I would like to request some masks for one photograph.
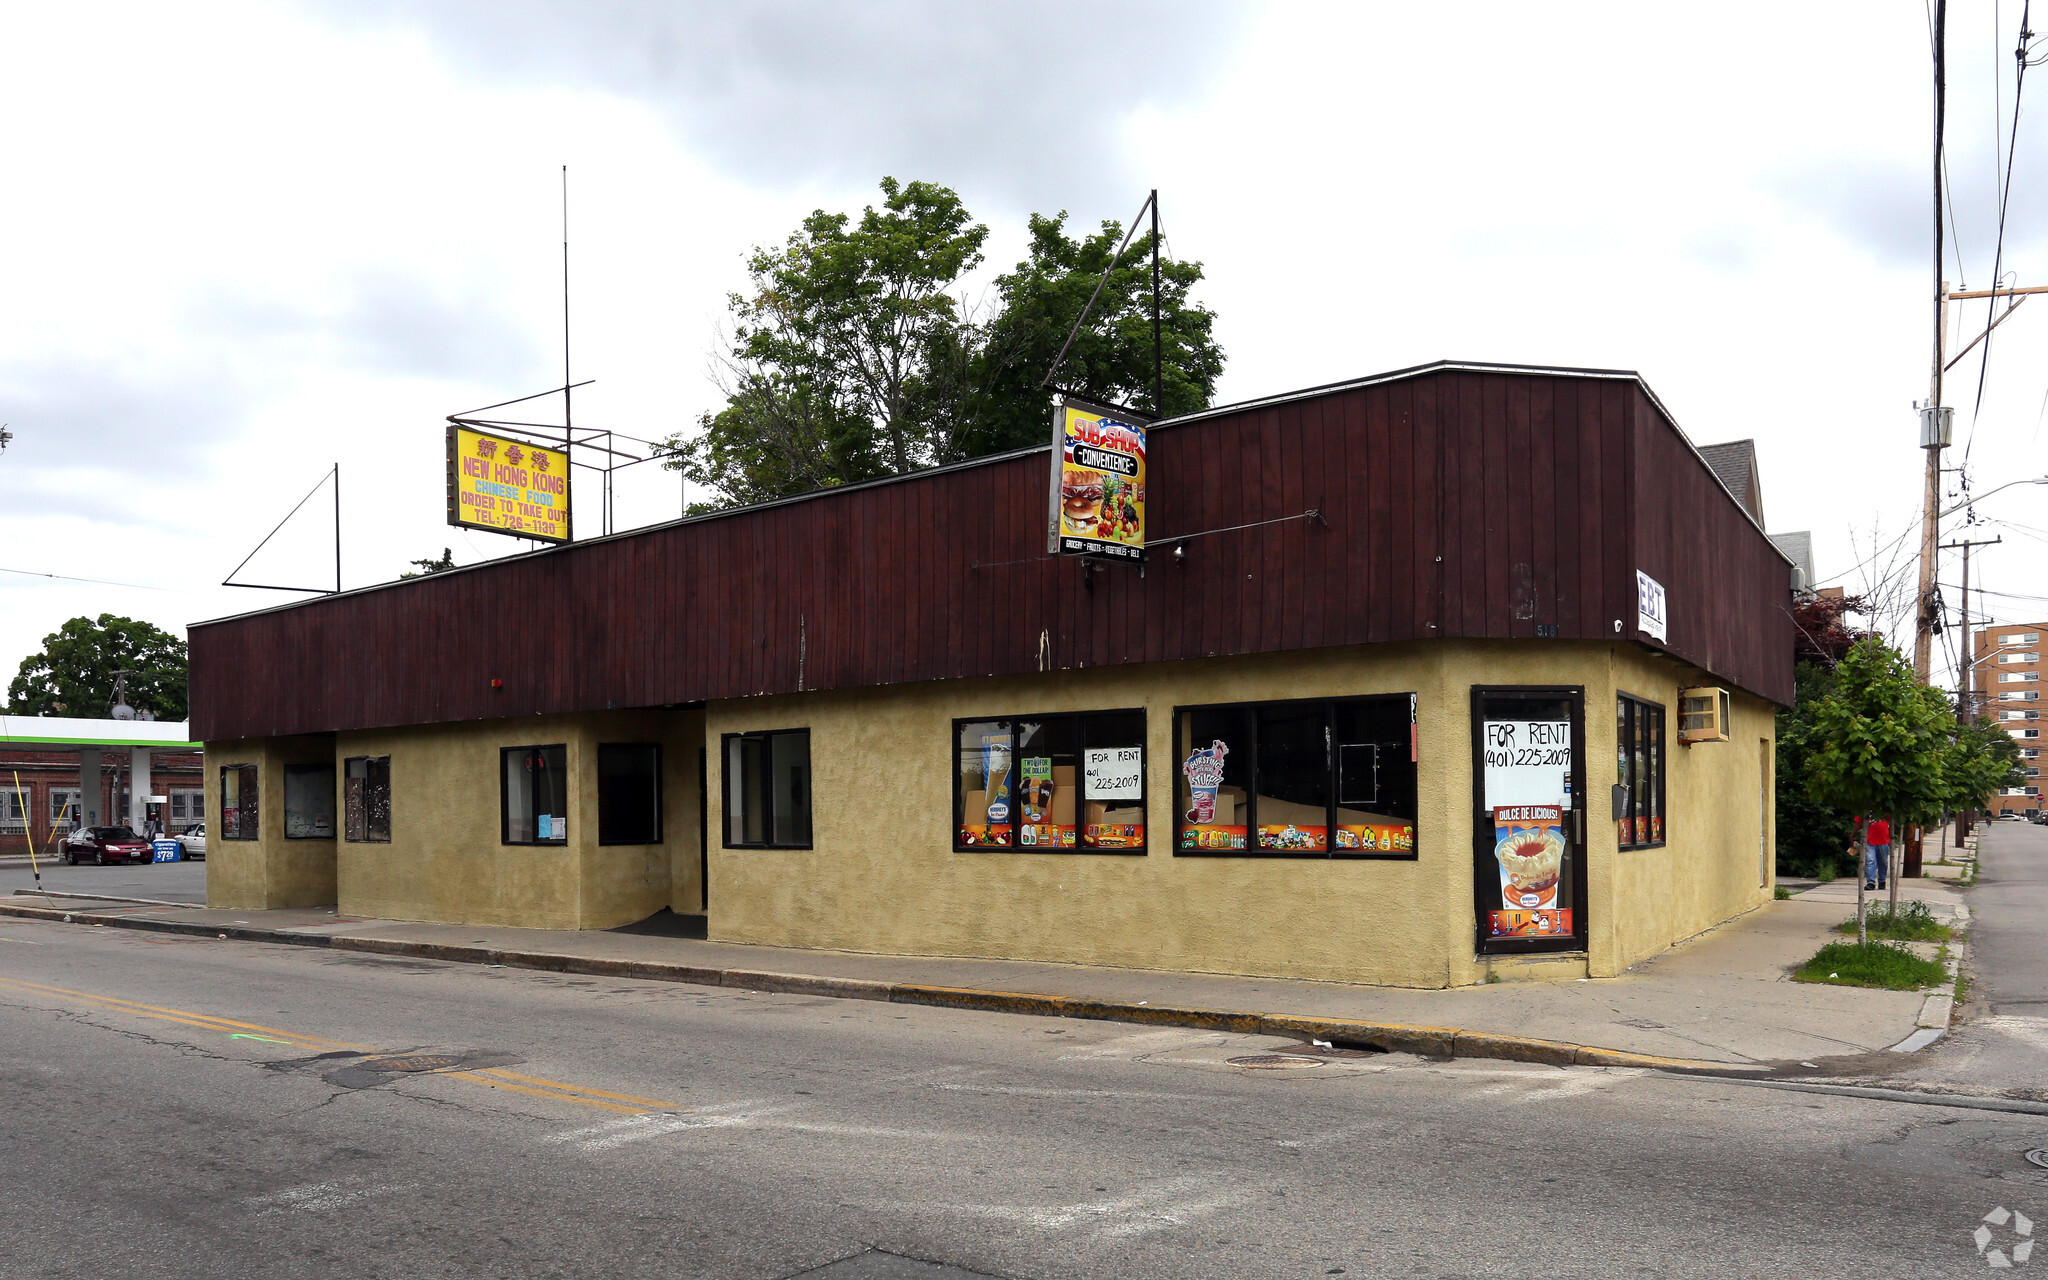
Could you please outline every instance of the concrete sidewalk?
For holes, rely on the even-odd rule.
[[[1436,1055],[1689,1069],[1761,1069],[1881,1051],[1916,1037],[1929,1002],[1926,995],[1790,982],[1789,971],[1836,935],[1831,929],[1853,914],[1854,883],[1840,880],[1737,918],[1611,979],[1511,983],[1429,990],[979,959],[876,955],[766,947],[613,932],[538,930],[338,917],[332,910],[231,911],[100,899],[43,899],[25,891],[0,902],[0,914],[227,938],[840,997],[1298,1035]],[[1954,915],[1961,895],[1941,885],[1914,881],[1909,894],[1936,902],[1939,915]]]

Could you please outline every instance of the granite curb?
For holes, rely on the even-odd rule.
[[[331,935],[239,925],[213,925],[83,907],[69,909],[0,900],[0,916],[185,935],[502,966],[590,976],[620,977],[767,992],[1027,1015],[1075,1018],[1321,1040],[1334,1045],[1443,1058],[1482,1058],[1563,1066],[1579,1065],[1725,1074],[1768,1069],[1704,1060],[1671,1058],[1573,1043],[1447,1027],[1411,1025],[1317,1016],[1130,1003],[1066,996],[608,958],[442,943]]]

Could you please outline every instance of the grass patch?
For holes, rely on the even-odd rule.
[[[1774,887],[1774,900],[1780,901],[1789,900],[1793,895],[1793,891],[1782,885],[1778,885]]]
[[[1881,906],[1866,908],[1865,918],[1867,933],[1873,937],[1905,941],[1945,942],[1954,936],[1954,929],[1935,919],[1927,902],[1913,901],[1902,904],[1897,914],[1892,912],[1888,903]],[[1837,927],[1837,932],[1852,936],[1858,931],[1853,917]]]
[[[1939,961],[1923,959],[1903,947],[1887,942],[1871,942],[1862,946],[1852,943],[1831,943],[1824,946],[1793,974],[1794,980],[1833,985],[1850,985],[1906,991],[1944,984],[1947,978],[1944,966]]]

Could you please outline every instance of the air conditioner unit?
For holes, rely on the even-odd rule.
[[[1680,690],[1678,739],[1683,744],[1729,740],[1731,715],[1730,694],[1724,689],[1713,687],[1697,687]]]

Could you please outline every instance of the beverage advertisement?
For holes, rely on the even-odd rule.
[[[1054,549],[1057,553],[1095,555],[1132,560],[1144,559],[1146,495],[1146,428],[1142,423],[1078,401],[1063,399],[1056,411],[1058,428],[1053,460],[1054,510]]]
[[[1408,852],[1414,849],[1414,829],[1412,825],[1341,824],[1333,830],[1334,848],[1341,851],[1382,852]]]
[[[1248,848],[1248,827],[1236,822],[1237,808],[1235,801],[1221,796],[1226,758],[1231,750],[1223,740],[1213,739],[1209,747],[1195,747],[1181,765],[1189,802],[1182,816],[1179,847],[1192,850],[1242,850]]]

